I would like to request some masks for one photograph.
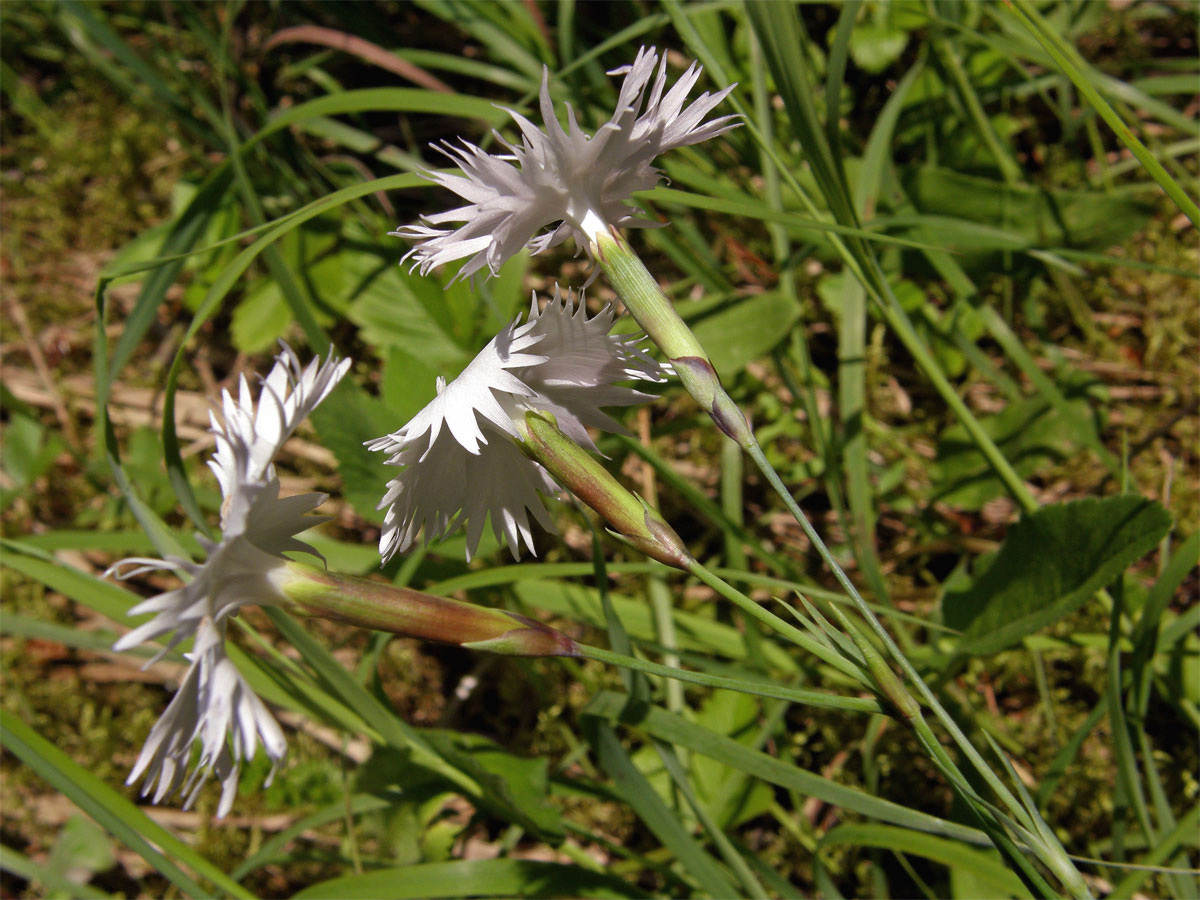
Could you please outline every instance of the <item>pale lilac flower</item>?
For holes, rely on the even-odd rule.
[[[417,243],[410,254],[423,275],[440,264],[468,257],[457,278],[465,278],[485,268],[494,276],[502,264],[526,245],[535,255],[572,237],[579,248],[586,249],[594,235],[611,227],[650,226],[657,224],[637,217],[626,203],[634,192],[653,188],[663,176],[651,163],[668,150],[701,142],[736,127],[735,115],[703,120],[732,91],[733,85],[684,105],[702,70],[695,62],[667,92],[665,53],[660,61],[656,49],[641,47],[633,64],[613,70],[610,75],[625,74],[614,115],[591,136],[581,129],[569,104],[565,131],[556,117],[548,89],[548,69],[544,73],[539,99],[544,131],[516,112],[509,111],[523,135],[519,146],[498,138],[511,153],[496,157],[463,140],[458,147],[445,144],[442,151],[463,169],[463,176],[433,173],[427,177],[469,201],[464,206],[426,217],[393,233]]]
[[[155,613],[153,617],[118,640],[113,649],[120,651],[170,634],[165,645],[152,662],[191,636],[195,639],[190,666],[176,695],[154,728],[127,782],[132,784],[145,774],[144,795],[154,790],[155,803],[183,785],[188,808],[207,777],[215,772],[223,785],[218,815],[224,816],[232,802],[242,761],[253,756],[259,741],[273,762],[272,775],[286,752],[286,741],[269,711],[247,686],[223,650],[228,619],[246,604],[267,605],[284,599],[278,585],[286,564],[285,550],[319,554],[295,536],[328,519],[308,514],[327,499],[325,494],[310,493],[281,499],[272,459],[300,422],[331,392],[349,368],[349,360],[314,361],[305,369],[291,348],[284,345],[255,400],[243,375],[236,399],[228,390],[223,393],[223,423],[211,416],[217,449],[211,462],[223,495],[220,542],[197,536],[206,556],[201,563],[172,556],[164,560],[141,558],[122,559],[108,571],[123,579],[155,570],[171,570],[188,579],[183,585],[134,605],[129,614]],[[190,778],[186,777],[192,744],[200,739],[202,754]]]
[[[467,559],[476,551],[488,516],[496,537],[518,558],[521,542],[534,553],[530,516],[549,532],[555,530],[540,495],[555,495],[559,488],[542,467],[519,448],[521,422],[528,411],[553,414],[561,431],[585,447],[596,449],[586,427],[618,432],[625,430],[600,407],[631,405],[648,399],[648,395],[614,382],[632,379],[663,381],[662,367],[637,345],[637,339],[610,335],[614,313],[609,306],[589,319],[582,298],[577,304],[562,298],[556,286],[554,298],[539,312],[535,296],[526,322],[516,319],[493,339],[450,384],[439,378],[436,398],[396,432],[368,443],[370,449],[390,454],[387,463],[404,469],[388,486],[379,508],[387,510],[379,549],[385,560],[409,547],[423,528],[426,543],[467,525]]]

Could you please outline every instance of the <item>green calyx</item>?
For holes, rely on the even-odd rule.
[[[591,252],[630,313],[650,338],[668,358],[697,357],[707,362],[707,355],[699,341],[679,315],[670,299],[664,294],[656,281],[622,236],[609,232],[600,232],[594,235]]]
[[[521,428],[525,453],[544,466],[559,483],[600,515],[619,539],[650,557],[678,569],[685,570],[692,560],[682,541],[661,516],[638,496],[621,485],[593,456],[561,432],[550,415],[527,412]]]
[[[600,230],[593,238],[591,252],[632,316],[670,361],[685,388],[723,432],[746,449],[754,439],[750,425],[743,414],[725,390],[705,350],[643,263],[620,234]]]
[[[323,618],[415,638],[517,656],[579,656],[578,648],[573,640],[548,626],[518,614],[360,578],[335,574],[294,562],[287,564],[285,576],[279,579],[281,591],[287,598],[293,611],[309,617]]]

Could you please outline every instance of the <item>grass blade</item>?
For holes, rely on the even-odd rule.
[[[889,823],[976,844],[990,845],[991,841],[980,831],[921,812],[813,774],[767,754],[750,749],[730,738],[715,733],[655,706],[638,710],[636,715],[628,708],[627,695],[604,692],[595,696],[586,708],[587,715],[619,720],[647,731],[652,736],[711,758],[768,782],[852,811]]]
[[[713,898],[734,897],[740,895],[714,861],[682,826],[677,815],[666,806],[621,745],[611,725],[604,719],[588,718],[584,726],[590,733],[590,741],[601,765],[613,779],[615,792],[629,804],[637,815],[665,846],[671,850],[689,875]]]
[[[0,710],[0,732],[5,746],[41,777],[66,796],[103,827],[136,852],[186,894],[195,897],[210,897],[212,892],[203,888],[177,865],[176,861],[187,866],[226,895],[247,899],[253,896],[212,864],[156,823],[127,799],[36,733],[33,729],[6,711]]]
[[[295,900],[341,900],[348,897],[369,897],[381,900],[417,900],[421,898],[511,897],[573,897],[624,898],[645,896],[634,887],[613,876],[563,864],[517,859],[490,859],[427,863],[388,869],[321,882],[294,894]]]
[[[1072,82],[1088,102],[1104,120],[1163,190],[1196,227],[1200,227],[1200,209],[1151,152],[1146,148],[1120,116],[1098,92],[1086,74],[1088,65],[1074,48],[1053,30],[1029,0],[1010,0],[1007,6],[1042,46],[1061,70]]]

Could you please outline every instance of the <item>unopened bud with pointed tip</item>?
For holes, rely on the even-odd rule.
[[[520,426],[523,447],[528,455],[545,467],[558,483],[599,514],[621,540],[646,555],[663,563],[686,571],[692,559],[681,539],[659,514],[635,494],[620,484],[591,454],[560,431],[550,415],[528,412]]]

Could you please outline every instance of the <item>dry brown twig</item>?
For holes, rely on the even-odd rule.
[[[367,62],[377,66],[428,89],[445,93],[455,93],[454,89],[420,67],[396,56],[378,45],[364,39],[333,29],[312,25],[303,25],[283,29],[272,35],[264,45],[264,52],[285,43],[309,43],[328,47],[355,55]]]
[[[73,419],[56,384],[40,346],[34,337],[23,308],[15,296],[9,296],[8,303],[10,314],[22,337],[22,343],[31,360],[47,396],[49,406],[53,409],[69,445],[77,452],[81,452],[83,448]]]

